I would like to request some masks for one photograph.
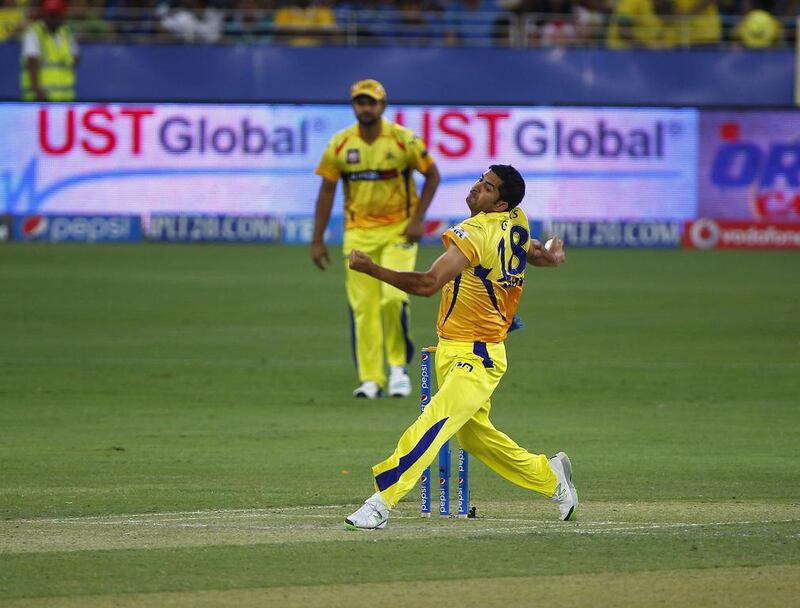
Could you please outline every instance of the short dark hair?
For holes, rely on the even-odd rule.
[[[518,206],[525,196],[525,183],[520,173],[512,165],[503,165],[493,164],[488,168],[493,172],[501,179],[502,183],[499,189],[500,199],[508,204],[508,211]]]

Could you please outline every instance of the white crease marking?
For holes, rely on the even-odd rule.
[[[339,526],[331,522],[339,516],[333,515],[328,511],[349,509],[355,505],[320,505],[315,506],[281,507],[263,509],[246,509],[170,512],[161,514],[147,513],[120,515],[13,520],[0,523],[11,524],[94,526],[132,526],[185,529],[238,529],[261,530],[316,529],[333,529]],[[551,520],[482,517],[465,525],[474,527],[456,527],[451,524],[431,526],[416,515],[395,514],[392,518],[419,522],[408,531],[423,531],[430,534],[449,533],[457,531],[473,535],[491,534],[561,532],[579,534],[610,534],[653,533],[663,530],[689,530],[707,527],[744,526],[796,523],[797,519],[696,522],[630,522],[609,520],[597,521],[560,522]],[[258,518],[302,518],[323,520],[319,525],[309,524],[285,525],[254,522],[250,525],[238,526],[232,522]],[[518,525],[495,526],[501,523]]]

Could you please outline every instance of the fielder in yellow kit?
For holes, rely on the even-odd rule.
[[[552,457],[530,453],[493,426],[489,418],[492,394],[507,368],[504,340],[521,297],[527,262],[540,266],[557,266],[564,260],[563,243],[557,238],[549,249],[530,239],[528,220],[518,205],[524,196],[525,184],[519,173],[510,165],[492,165],[472,187],[466,200],[472,217],[446,231],[442,238],[447,251],[425,272],[397,272],[376,264],[368,255],[360,251],[350,252],[350,267],[412,294],[430,296],[442,289],[437,326],[439,341],[436,352],[436,365],[439,390],[416,421],[402,434],[393,455],[373,467],[375,492],[358,510],[345,519],[345,527],[351,529],[373,529],[386,527],[388,513],[417,482],[446,440],[455,434],[461,447],[509,481],[551,499],[557,504],[560,520],[570,519],[578,502],[569,459],[562,451]]]
[[[346,289],[351,315],[353,354],[360,384],[353,393],[355,397],[374,398],[381,396],[387,379],[385,362],[389,365],[388,392],[390,396],[408,396],[411,392],[411,384],[406,367],[413,357],[414,348],[409,335],[409,302],[407,293],[347,267],[347,256],[354,249],[366,252],[384,266],[401,271],[413,271],[416,262],[417,244],[423,233],[424,216],[440,180],[438,171],[423,142],[408,129],[382,118],[386,105],[386,94],[382,85],[373,79],[354,83],[350,91],[357,123],[335,134],[329,143],[316,170],[323,180],[317,199],[311,253],[314,263],[323,270],[329,260],[323,236],[330,217],[336,187],[339,179],[343,181],[345,205],[344,251],[346,272]],[[422,191],[418,196],[413,176],[415,170],[426,176]]]

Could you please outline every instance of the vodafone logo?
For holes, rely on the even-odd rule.
[[[24,239],[35,239],[46,233],[49,223],[48,218],[44,216],[32,216],[25,219],[22,225],[22,234]]]
[[[702,219],[692,223],[689,234],[691,242],[696,248],[705,250],[714,248],[717,244],[719,240],[720,230],[718,225],[715,221],[707,219]]]
[[[715,249],[800,249],[800,224],[794,223],[781,224],[775,223],[727,220],[714,220],[705,219],[687,223],[684,233],[684,246],[704,250]]]

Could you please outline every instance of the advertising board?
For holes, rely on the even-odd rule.
[[[312,215],[320,180],[313,172],[331,135],[355,122],[349,105],[51,104],[0,103],[0,180],[0,212],[21,215],[139,214],[146,218],[155,214],[176,214],[283,217]],[[427,216],[435,219],[465,216],[465,198],[473,181],[492,163],[513,164],[523,173],[529,188],[523,205],[529,217],[537,219],[636,220],[687,220],[697,217],[697,110],[683,109],[389,106],[385,116],[412,128],[426,143],[444,178]],[[334,217],[343,215],[341,186],[334,205]]]

